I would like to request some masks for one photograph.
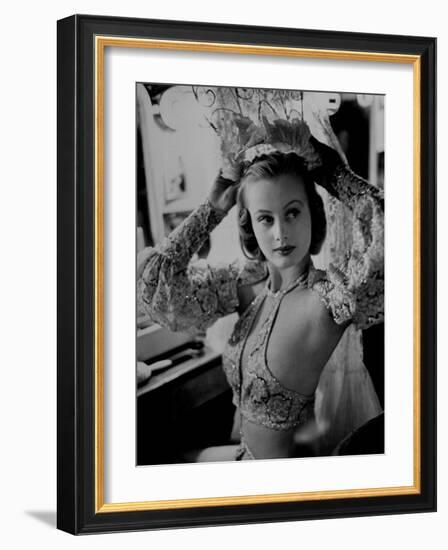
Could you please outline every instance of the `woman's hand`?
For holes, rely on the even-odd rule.
[[[338,167],[345,166],[345,162],[337,151],[331,147],[319,141],[312,135],[309,140],[319,155],[322,163],[321,166],[311,172],[315,182],[325,188],[326,188],[335,172]]]
[[[236,198],[239,182],[223,177],[222,171],[220,171],[210,191],[208,198],[213,207],[217,210],[226,213],[233,207],[236,202]]]

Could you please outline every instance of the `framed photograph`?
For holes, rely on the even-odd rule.
[[[436,39],[430,38],[76,15],[58,21],[58,528],[74,534],[436,511],[436,406],[435,79]]]

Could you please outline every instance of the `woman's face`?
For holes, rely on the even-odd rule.
[[[253,228],[258,244],[266,259],[279,269],[289,268],[299,264],[309,252],[311,240],[311,216],[303,179],[299,176],[286,174],[273,178],[250,180],[245,183],[244,193],[245,205],[250,214]]]

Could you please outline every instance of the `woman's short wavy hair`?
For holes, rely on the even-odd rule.
[[[282,175],[298,176],[303,180],[311,217],[311,240],[309,252],[312,256],[318,254],[320,250],[326,235],[326,217],[322,198],[318,193],[312,177],[305,164],[303,159],[294,153],[287,153],[276,152],[260,156],[243,171],[237,198],[237,209],[239,236],[241,247],[244,255],[249,259],[266,260],[258,245],[252,225],[250,214],[244,203],[244,189],[246,181],[275,178]]]

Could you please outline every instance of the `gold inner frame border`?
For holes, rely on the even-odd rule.
[[[421,433],[420,412],[421,406],[420,365],[421,267],[421,217],[420,213],[421,195],[421,132],[421,56],[414,55],[284,47],[260,46],[248,44],[232,44],[205,42],[127,38],[112,36],[96,36],[94,44],[95,74],[95,215],[95,358],[95,462],[95,513],[122,512],[269,503],[292,502],[421,494]],[[138,48],[215,53],[227,53],[295,57],[320,59],[413,64],[413,70],[413,258],[413,297],[414,301],[413,348],[413,440],[414,476],[413,485],[405,486],[292,493],[286,493],[152,501],[109,503],[104,502],[104,283],[104,60],[106,47]]]

